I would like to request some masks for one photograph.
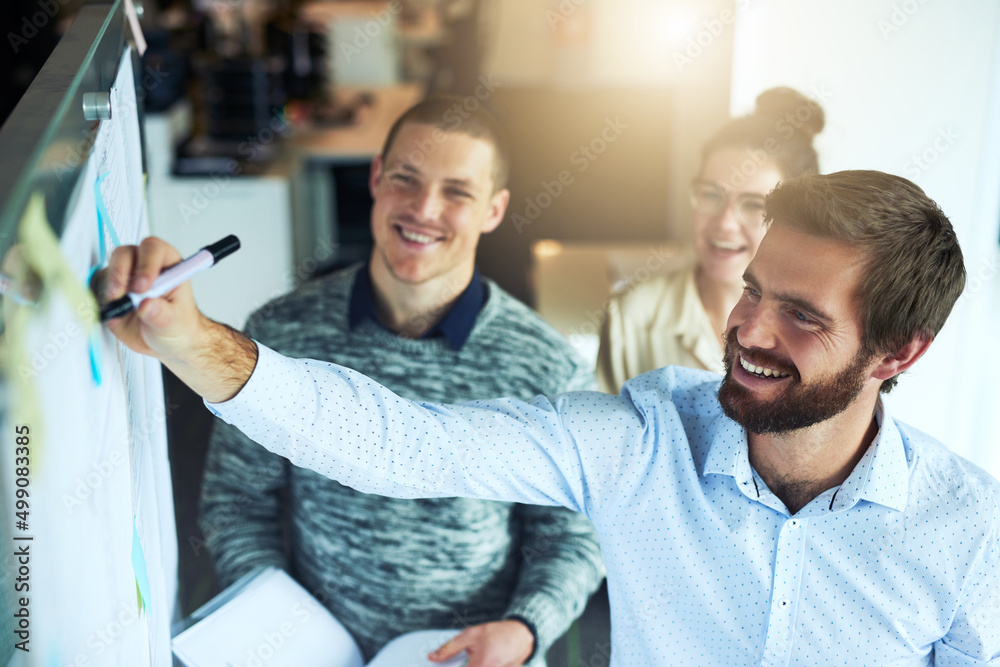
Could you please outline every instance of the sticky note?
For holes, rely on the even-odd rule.
[[[63,293],[72,309],[88,332],[98,324],[98,308],[96,300],[91,292],[77,280],[62,255],[58,241],[47,220],[44,197],[41,193],[37,192],[32,195],[22,217],[19,229],[22,253],[29,266],[39,275],[45,288],[50,291],[58,289]]]
[[[141,612],[150,604],[150,592],[149,583],[145,560],[137,528],[133,522],[133,539],[131,555],[133,568],[136,581],[139,610]]]

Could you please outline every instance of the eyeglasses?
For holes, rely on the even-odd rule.
[[[716,182],[697,179],[691,183],[689,194],[691,204],[695,212],[709,216],[716,216],[721,214],[728,208],[730,201],[730,194]],[[758,227],[763,225],[764,199],[762,195],[750,193],[743,193],[736,196],[734,202],[734,211],[736,219],[743,225],[747,227]]]

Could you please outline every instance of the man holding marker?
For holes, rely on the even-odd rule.
[[[465,631],[440,654],[442,658],[467,650],[473,667],[544,664],[546,650],[579,614],[604,575],[596,535],[587,517],[565,509],[456,498],[427,501],[402,500],[361,493],[287,461],[257,445],[233,427],[219,421],[211,438],[202,490],[200,522],[221,583],[226,586],[255,567],[271,565],[288,569],[350,630],[368,660],[393,637],[413,630],[460,627]],[[473,265],[478,238],[502,222],[509,194],[505,188],[507,160],[497,123],[481,109],[457,121],[447,116],[456,101],[443,98],[420,103],[399,118],[371,169],[373,251],[369,262],[308,283],[263,307],[248,320],[246,334],[287,355],[335,362],[362,371],[410,399],[450,402],[510,394],[527,400],[537,394],[591,388],[592,372],[557,333],[491,281],[481,278]],[[291,551],[287,560],[282,537],[286,512],[291,516]],[[498,439],[489,445],[502,451],[507,445]]]
[[[134,349],[156,354],[207,400],[209,408],[273,452],[359,489],[402,497],[467,496],[561,505],[584,512],[596,523],[608,572],[612,619],[612,665],[1000,665],[1000,483],[919,431],[894,419],[878,397],[925,353],[964,287],[965,271],[953,228],[938,207],[910,181],[878,172],[852,171],[800,177],[781,183],[765,200],[769,229],[745,275],[745,294],[728,318],[724,376],[672,366],[628,381],[619,397],[585,392],[523,402],[505,398],[462,405],[429,405],[406,401],[354,371],[313,361],[289,359],[244,338],[235,338],[199,314],[186,288],[164,302],[142,304],[137,316],[114,324],[117,335]],[[113,261],[111,297],[124,291],[129,273],[148,280],[171,258],[169,246],[154,240],[141,253],[136,272],[127,251]],[[224,375],[199,360],[217,358],[232,371]]]

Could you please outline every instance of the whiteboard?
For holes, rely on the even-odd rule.
[[[0,459],[0,530],[5,556],[0,564],[4,642],[0,643],[0,665],[171,665],[169,628],[177,609],[177,549],[166,440],[166,416],[159,363],[126,350],[102,327],[88,328],[80,314],[82,306],[71,293],[45,281],[34,305],[21,305],[5,297],[2,348],[4,364],[4,399],[0,405],[0,427],[6,446]],[[122,46],[111,91],[111,119],[94,123],[67,207],[43,221],[49,233],[58,228],[57,249],[47,257],[82,286],[116,243],[133,244],[148,234],[132,49]],[[28,253],[32,235],[20,234],[15,249]],[[27,447],[26,461],[17,461],[17,446]],[[23,232],[33,211],[28,205],[19,232]],[[118,0],[108,16],[121,15]],[[23,636],[29,651],[16,649]]]

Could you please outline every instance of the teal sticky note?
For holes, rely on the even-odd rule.
[[[93,328],[90,333],[88,341],[88,351],[93,381],[97,387],[102,384],[102,369],[100,328]],[[90,269],[85,285],[89,286],[93,276],[100,267],[95,266]]]

